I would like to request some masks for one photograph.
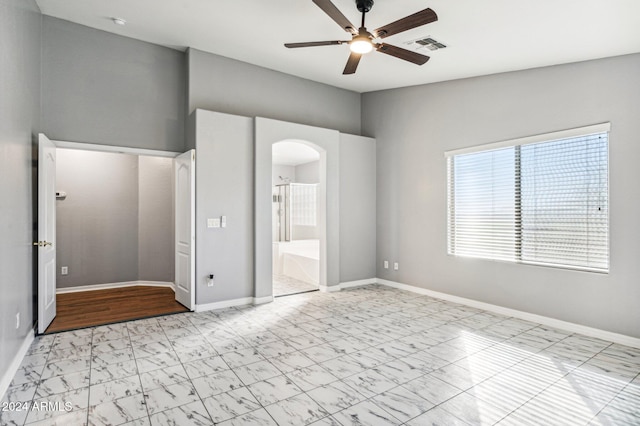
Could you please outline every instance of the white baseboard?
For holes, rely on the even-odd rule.
[[[340,284],[336,285],[330,286],[319,285],[319,291],[322,292],[336,292],[341,290]]]
[[[56,290],[56,294],[61,294],[78,292],[100,290],[129,287],[138,286],[168,287],[175,291],[175,285],[171,282],[149,281],[132,281],[128,282],[110,283],[81,286],[58,288]]]
[[[262,304],[273,302],[274,298],[273,296],[267,296],[265,297],[257,298],[253,298],[253,304],[257,305]]]
[[[267,296],[259,298],[250,297],[235,299],[224,301],[205,304],[196,305],[194,311],[197,312],[202,312],[212,310],[221,309],[238,306],[251,305],[257,305],[272,302],[273,300],[273,296]]]
[[[374,284],[378,281],[377,280],[376,278],[371,278],[369,279],[359,280],[347,282],[343,282],[339,284],[339,285],[341,289],[357,287],[367,285]]]
[[[342,282],[336,285],[330,286],[326,286],[320,285],[319,288],[321,292],[337,292],[343,289],[362,286],[376,283],[376,278],[371,278],[369,279],[359,280],[346,282]]]
[[[376,283],[399,289],[408,291],[476,308],[533,322],[552,327],[569,331],[636,348],[640,348],[640,339],[634,337],[599,329],[526,312],[465,298],[426,289],[405,284],[377,278]]]
[[[27,353],[30,346],[34,340],[35,334],[32,328],[26,336],[21,345],[18,351],[8,367],[5,371],[0,378],[0,395],[5,395],[15,375],[23,361],[23,360]]]

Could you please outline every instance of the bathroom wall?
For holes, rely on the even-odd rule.
[[[319,183],[320,179],[320,160],[310,162],[298,165],[295,168],[296,183]]]

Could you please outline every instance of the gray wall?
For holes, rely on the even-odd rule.
[[[189,114],[197,108],[251,117],[257,116],[334,129],[348,133],[360,134],[360,94],[238,61],[189,48],[188,55],[188,108]]]
[[[31,331],[35,316],[33,305],[34,296],[32,263],[34,234],[33,229],[33,202],[35,176],[32,171],[33,136],[39,128],[40,82],[41,19],[37,5],[34,0],[1,0],[0,6],[0,195],[0,305],[0,388],[12,379],[5,374],[26,336]],[[15,321],[17,312],[21,314],[21,326],[16,330]]]
[[[174,200],[173,177],[173,159],[157,157],[139,156],[138,161],[138,261],[138,280],[148,281],[174,282],[175,255],[174,246]]]
[[[136,281],[138,277],[138,158],[132,155],[63,149],[57,149],[56,190],[67,192],[66,200],[56,200],[57,226],[57,288],[63,288],[97,284]],[[63,277],[59,271],[62,266],[68,266],[69,274]]]
[[[184,148],[185,93],[186,85],[185,54],[175,50],[116,35],[55,18],[47,16],[43,18],[42,93],[42,131],[52,139],[183,152]]]
[[[346,282],[376,278],[376,140],[364,137],[341,134],[340,139],[340,250],[340,282]]]
[[[172,159],[67,149],[57,149],[56,190],[67,192],[66,200],[57,200],[57,288],[63,288],[99,284],[135,281],[152,281],[173,282],[174,269]],[[61,275],[61,266],[69,267],[68,275]]]
[[[363,98],[363,132],[377,138],[377,277],[637,337],[640,337],[640,288],[638,284],[640,243],[640,187],[636,183],[640,180],[638,135],[640,128],[640,54],[599,60],[365,94]],[[601,274],[453,257],[446,254],[447,219],[445,151],[458,148],[599,123],[611,121],[610,151],[610,274]],[[381,269],[384,259],[401,263],[399,271]]]
[[[196,304],[204,304],[253,296],[253,246],[253,175],[253,119],[201,110],[197,110],[192,116],[190,122],[195,127],[196,165]],[[227,228],[207,228],[207,218],[215,218],[223,215],[227,217]],[[206,276],[215,274],[214,287],[207,287]]]

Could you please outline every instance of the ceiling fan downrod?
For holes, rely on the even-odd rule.
[[[362,15],[360,30],[361,33],[364,29],[366,32],[365,27],[365,17],[366,13],[370,11],[373,6],[374,2],[374,0],[356,0],[356,4],[357,8],[362,14]]]

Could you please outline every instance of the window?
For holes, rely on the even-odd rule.
[[[317,184],[291,184],[291,205],[292,213],[291,213],[293,225],[304,226],[317,226],[317,209],[316,205],[317,195]]]
[[[605,124],[446,153],[448,160],[448,254],[603,272],[609,271],[608,159],[608,124]]]

